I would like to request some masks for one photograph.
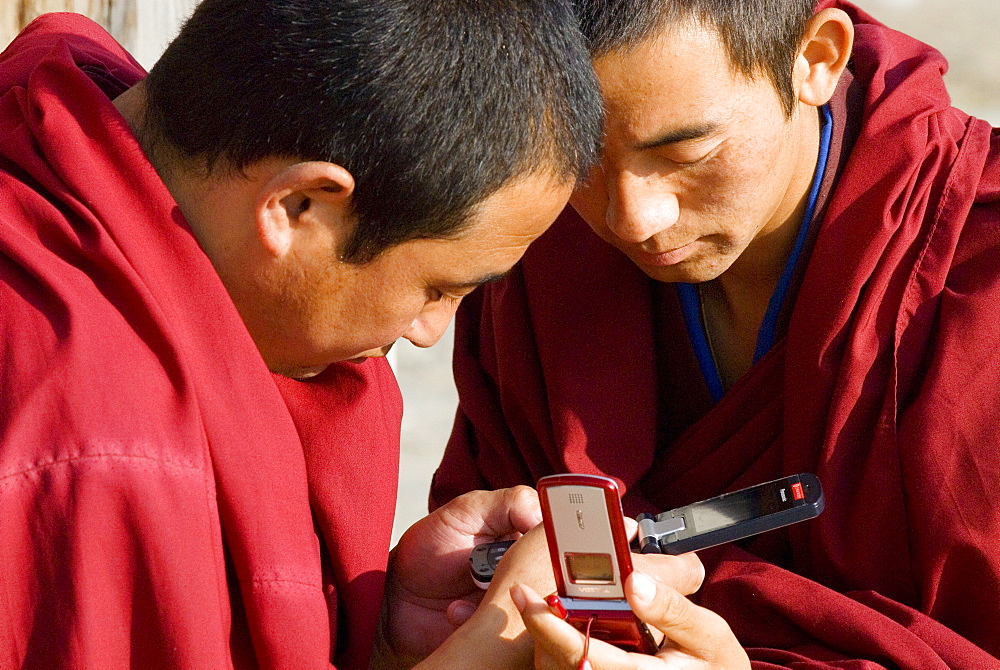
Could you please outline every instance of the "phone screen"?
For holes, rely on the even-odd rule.
[[[773,482],[692,505],[688,509],[688,516],[695,530],[700,533],[723,528],[747,520],[776,512],[794,505],[793,495],[789,490],[788,484],[783,482]]]
[[[606,553],[565,553],[566,564],[570,579],[573,583],[593,585],[602,584],[611,585],[615,583],[612,559],[611,555]]]

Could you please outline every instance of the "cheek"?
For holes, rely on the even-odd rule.
[[[742,172],[748,181],[755,183],[757,191],[773,191],[780,185],[786,187],[794,165],[794,144],[789,137],[785,126],[781,125],[773,128],[769,127],[752,136],[756,141],[748,142],[734,158],[742,165]]]
[[[697,170],[676,174],[674,188],[678,194],[681,225],[706,232],[724,225],[733,218],[742,218],[741,212],[746,211],[748,203],[752,200],[751,188],[755,180],[745,175],[745,166],[738,161],[727,158],[717,157],[712,163]]]
[[[405,334],[428,307],[426,291],[413,289],[411,285],[402,287],[384,284],[379,291],[379,300],[370,307],[369,314],[370,331],[377,332],[383,341],[379,343],[379,347],[394,341]]]
[[[782,162],[776,158],[779,152],[772,147],[754,145],[741,147],[717,158],[711,168],[687,185],[685,189],[695,207],[704,214],[731,220],[734,226],[740,223],[751,225],[751,220],[757,218],[772,207],[774,184],[781,180]]]
[[[394,338],[407,329],[419,312],[419,305],[401,292],[395,294],[390,290],[386,290],[364,303],[366,330]]]

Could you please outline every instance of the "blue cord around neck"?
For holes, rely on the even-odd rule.
[[[779,317],[812,222],[828,161],[833,130],[832,115],[827,105],[821,108],[821,132],[818,159],[801,225],[793,246],[772,296],[758,333],[753,362],[757,363],[773,346]],[[725,389],[714,358],[703,321],[701,300],[696,285],[688,283],[677,283],[677,289],[689,338],[713,400],[717,402],[724,396]]]

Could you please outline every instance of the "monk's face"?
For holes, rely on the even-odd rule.
[[[466,229],[453,239],[417,239],[394,246],[367,264],[338,263],[335,249],[313,250],[299,259],[298,269],[287,277],[279,295],[286,297],[272,302],[274,314],[267,337],[255,338],[271,370],[293,377],[308,377],[333,362],[383,356],[400,336],[423,348],[440,340],[463,297],[485,282],[502,276],[521,258],[530,243],[545,231],[568,201],[573,184],[557,183],[547,176],[526,176],[502,188],[480,204]]]
[[[799,211],[816,163],[818,126],[815,108],[800,104],[790,118],[785,113],[773,84],[766,77],[750,78],[734,71],[717,33],[694,21],[672,24],[631,50],[612,53],[594,60],[607,110],[605,148],[602,163],[570,199],[573,206],[601,237],[625,253],[650,277],[665,282],[699,282],[713,279],[739,264],[758,271],[769,271],[782,263],[791,226],[785,226]]]

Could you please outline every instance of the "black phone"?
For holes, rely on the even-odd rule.
[[[636,544],[641,553],[682,554],[741,539],[818,516],[824,510],[825,500],[820,480],[812,473],[801,473],[732,492],[656,515],[640,514],[637,518],[639,530]],[[471,558],[474,580],[484,588],[488,586],[497,562],[513,541],[482,544],[476,547]]]
[[[483,589],[488,588],[500,560],[509,547],[514,544],[514,540],[505,540],[476,545],[470,555],[470,567],[473,579],[477,586]]]
[[[650,514],[639,515],[638,547],[642,553],[682,554],[741,539],[818,516],[826,505],[822,487],[817,477],[808,472],[764,483],[664,512],[654,516]]]

